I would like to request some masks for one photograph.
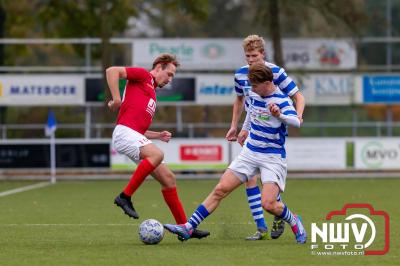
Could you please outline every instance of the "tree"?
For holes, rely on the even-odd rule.
[[[69,38],[77,38],[82,37],[101,38],[102,43],[100,52],[101,56],[101,64],[103,68],[110,66],[111,62],[111,50],[109,40],[112,37],[117,37],[121,35],[127,27],[127,22],[129,17],[137,15],[138,11],[137,5],[142,1],[126,0],[102,0],[98,1],[94,0],[64,1],[52,0],[42,1],[42,4],[39,8],[38,15],[39,21],[43,29],[44,37]]]
[[[293,34],[297,36],[305,36],[304,28],[308,29],[308,35],[311,37],[317,36],[338,37],[338,35],[347,36],[357,36],[361,34],[364,25],[367,20],[366,12],[363,7],[363,0],[338,0],[334,1],[326,0],[305,0],[301,1],[287,0],[270,0],[266,1],[258,0],[253,0],[252,2],[256,8],[255,23],[267,24],[274,51],[274,61],[277,65],[284,66],[281,37]]]

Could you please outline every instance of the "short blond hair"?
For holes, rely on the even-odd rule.
[[[263,38],[257,35],[248,35],[243,41],[243,45],[244,51],[252,51],[256,50],[262,53],[263,51],[264,53],[265,46],[265,42]]]

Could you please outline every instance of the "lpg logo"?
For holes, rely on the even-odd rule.
[[[327,222],[321,224],[311,223],[311,255],[385,255],[389,250],[389,215],[383,211],[377,211],[369,204],[345,204],[342,210],[330,212],[326,217]],[[336,218],[334,223],[332,218]],[[364,214],[366,210],[368,213]]]

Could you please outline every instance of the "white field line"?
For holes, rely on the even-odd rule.
[[[42,182],[40,183],[39,183],[22,187],[5,191],[4,192],[0,192],[0,197],[2,197],[18,193],[22,192],[39,188],[45,187],[53,184],[49,182]]]
[[[109,226],[138,226],[141,224],[139,223],[119,224],[107,223],[109,224],[84,224],[80,223],[82,224],[0,224],[0,227],[53,227],[51,226],[58,227],[84,227]],[[205,224],[214,225],[252,225],[255,223],[253,222],[231,223],[217,222],[219,223],[211,222],[205,222],[201,224],[207,225]]]

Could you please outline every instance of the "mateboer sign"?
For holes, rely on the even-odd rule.
[[[60,105],[83,105],[85,92],[84,81],[84,77],[81,75],[0,75],[0,106],[37,106]]]

